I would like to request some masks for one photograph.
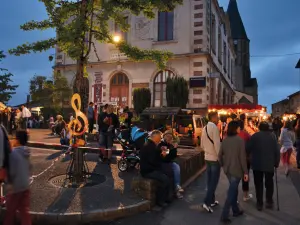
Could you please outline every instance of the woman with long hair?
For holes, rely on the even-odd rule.
[[[300,169],[300,119],[297,119],[296,125],[295,128],[295,132],[296,140],[295,145],[297,154],[296,157],[297,164],[297,168]]]
[[[281,146],[282,146],[280,150],[282,163],[285,169],[285,173],[287,177],[288,176],[290,167],[290,159],[295,141],[295,135],[291,122],[287,120],[288,121],[284,121],[284,123],[279,139]]]
[[[239,208],[238,203],[238,189],[241,179],[244,179],[244,181],[248,181],[248,175],[247,162],[246,157],[245,144],[242,138],[238,135],[240,131],[240,125],[238,121],[231,121],[228,125],[227,136],[222,142],[219,154],[219,163],[223,168],[224,172],[228,179],[229,183],[229,187],[221,218],[221,221],[225,223],[230,223],[229,214],[231,208],[234,215],[232,216],[237,217],[243,215],[243,211]]]

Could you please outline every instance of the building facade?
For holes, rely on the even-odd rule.
[[[272,115],[275,117],[279,117],[286,113],[291,114],[300,114],[300,91],[298,91],[288,96],[288,98],[278,102],[272,104]]]
[[[190,83],[188,108],[205,108],[210,104],[232,104],[235,100],[235,86],[234,67],[236,56],[232,39],[229,18],[223,9],[219,7],[217,0],[184,0],[184,4],[179,6],[172,12],[157,12],[155,19],[150,20],[141,15],[137,16],[123,13],[131,27],[129,33],[122,33],[118,27],[113,22],[109,23],[112,34],[120,34],[125,41],[134,46],[144,49],[152,49],[167,50],[174,53],[174,57],[170,59],[164,72],[156,68],[156,64],[150,61],[134,62],[118,51],[114,45],[110,44],[95,43],[96,52],[91,52],[87,69],[88,77],[86,81],[89,94],[89,101],[106,103],[115,102],[121,106],[133,107],[132,94],[135,88],[145,87],[150,89],[152,94],[151,105],[157,107],[167,105],[166,98],[166,78],[174,76],[182,76]],[[69,58],[57,48],[56,53],[56,63],[55,70],[65,75],[72,86],[75,79],[76,62]]]
[[[258,84],[256,78],[251,78],[250,61],[250,41],[248,37],[241,17],[238,8],[236,0],[230,0],[227,11],[229,17],[231,28],[231,35],[233,39],[234,47],[236,55],[234,75],[236,79],[236,90],[245,94],[253,96],[253,103],[258,104]]]

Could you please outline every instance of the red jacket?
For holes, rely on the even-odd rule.
[[[243,130],[242,129],[238,135],[244,140],[245,144],[246,143],[250,140],[251,137],[248,132],[247,132]]]

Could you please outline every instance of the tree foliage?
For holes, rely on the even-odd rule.
[[[46,40],[42,40],[32,43],[26,43],[10,50],[10,54],[18,55],[44,51],[57,46],[70,57],[75,60],[82,59],[86,65],[93,43],[96,41],[103,43],[113,43],[113,35],[109,28],[109,22],[113,21],[119,26],[122,31],[126,32],[130,29],[130,25],[126,20],[124,16],[124,12],[129,12],[135,15],[142,14],[149,18],[154,18],[156,10],[165,11],[172,11],[178,4],[182,4],[183,0],[83,0],[79,1],[65,0],[38,0],[44,3],[46,9],[49,17],[45,20],[41,21],[30,21],[21,26],[21,30],[28,31],[37,30],[56,29],[57,36]],[[142,50],[121,41],[118,45],[121,52],[125,53],[128,57],[137,60],[149,59],[155,61],[161,69],[164,67],[171,53],[162,51],[152,50]]]
[[[144,60],[153,60],[161,70],[165,67],[168,60],[172,55],[171,52],[154,50],[142,50],[122,41],[117,44],[113,42],[113,34],[109,28],[109,24],[112,20],[123,32],[129,31],[130,25],[124,16],[124,12],[128,12],[137,15],[142,14],[149,18],[154,18],[156,10],[165,11],[172,11],[178,4],[182,4],[183,0],[80,0],[76,1],[72,0],[38,0],[44,4],[49,17],[45,20],[41,21],[30,21],[21,26],[22,30],[26,31],[52,29],[56,29],[56,37],[52,37],[46,40],[42,40],[32,43],[26,43],[10,50],[10,54],[19,55],[34,52],[41,52],[57,46],[71,58],[77,61],[76,78],[75,80],[76,90],[85,100],[88,95],[85,91],[82,80],[87,76],[86,68],[90,53],[93,47],[95,52],[95,42],[116,44],[120,51],[124,53],[130,58],[137,61]],[[85,110],[86,104],[84,99],[82,106]]]
[[[133,99],[134,109],[138,114],[142,113],[144,109],[145,109],[151,105],[151,92],[149,88],[135,88],[133,92]]]
[[[166,95],[167,103],[168,107],[175,107],[186,108],[186,105],[188,101],[189,91],[188,86],[188,82],[183,78],[185,77],[176,76],[174,77],[170,77],[167,79],[166,90]]]
[[[11,85],[12,81],[11,77],[14,75],[7,70],[8,69],[0,68],[0,102],[2,102],[7,103],[12,97],[16,92],[14,91],[17,89],[18,85]],[[0,51],[0,63],[5,57],[3,51]]]
[[[60,73],[54,73],[52,77],[49,80],[47,77],[43,76],[39,76],[35,75],[30,81],[30,91],[31,97],[33,101],[38,101],[43,102],[43,104],[50,107],[51,108],[55,108],[57,109],[62,107],[64,103],[64,101],[69,101],[70,98],[72,94],[72,91],[68,84],[68,82],[66,78]]]

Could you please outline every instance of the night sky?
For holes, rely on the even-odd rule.
[[[237,0],[239,9],[246,29],[247,34],[251,42],[251,64],[252,76],[258,78],[259,92],[259,103],[268,106],[269,110],[272,103],[283,99],[290,94],[300,89],[300,72],[294,68],[300,56],[300,54],[290,55],[285,54],[300,53],[300,31],[299,27],[300,15],[299,11],[300,7],[300,0],[290,0],[286,1],[278,0]],[[55,36],[55,32],[52,30],[41,32],[22,32],[18,26],[29,20],[41,20],[47,18],[43,4],[36,0],[11,0],[2,2],[0,8],[0,49],[5,51],[18,45],[25,42],[30,42]],[[52,50],[44,53],[40,53],[17,57],[13,56],[8,56],[2,63],[1,67],[9,69],[14,75],[14,82],[19,85],[17,93],[9,103],[12,105],[20,104],[26,101],[26,96],[29,91],[29,79],[35,74],[47,76],[51,76],[53,63],[49,62],[48,57],[55,52]],[[220,5],[227,10],[228,0],[219,0]],[[275,55],[284,55],[286,56],[272,57]],[[269,56],[267,57],[256,57],[258,56]]]

